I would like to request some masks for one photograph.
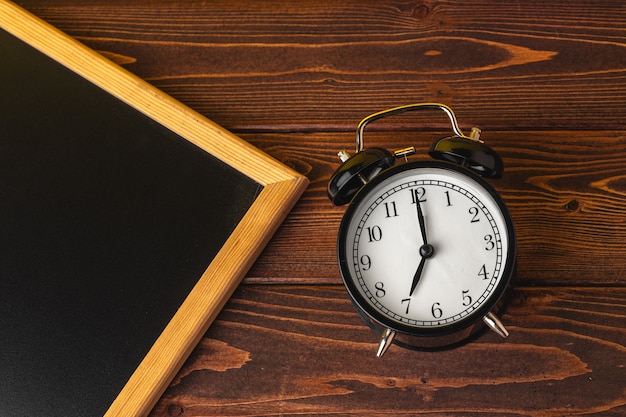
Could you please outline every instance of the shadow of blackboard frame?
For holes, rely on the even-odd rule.
[[[0,0],[0,28],[57,62],[93,85],[124,103],[191,144],[199,148],[260,185],[260,191],[235,228],[198,280],[110,406],[104,416],[138,416],[147,415],[201,338],[309,183],[307,179],[149,84],[11,2]]]

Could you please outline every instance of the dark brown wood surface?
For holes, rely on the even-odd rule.
[[[626,415],[626,83],[626,6],[623,2],[543,1],[516,2],[394,1],[183,1],[25,0],[19,4],[310,178],[311,185],[152,412],[151,417],[176,416],[355,415],[505,416]],[[326,183],[339,162],[336,151],[354,148],[354,131],[361,118],[388,107],[422,101],[441,101],[453,108],[464,131],[479,125],[485,140],[505,158],[505,177],[491,183],[502,193],[515,221],[518,238],[518,278],[512,300],[502,318],[512,334],[505,342],[488,333],[469,345],[450,351],[423,354],[394,347],[381,359],[374,358],[376,337],[357,317],[342,286],[335,258],[335,238],[343,210],[332,206],[326,196]],[[395,148],[415,145],[423,156],[431,141],[448,133],[445,118],[409,115],[372,125],[366,136],[367,144]]]

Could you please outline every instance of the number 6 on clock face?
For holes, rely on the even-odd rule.
[[[498,194],[480,177],[464,169],[445,162],[431,161],[407,163],[381,173],[361,189],[347,210],[340,227],[338,246],[338,255],[343,279],[352,297],[372,321],[387,329],[406,334],[421,336],[443,334],[462,329],[483,318],[495,305],[512,278],[514,266],[514,232],[509,213]]]

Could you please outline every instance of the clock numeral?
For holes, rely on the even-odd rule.
[[[382,229],[378,226],[373,226],[371,227],[367,227],[366,229],[368,233],[369,242],[380,241],[382,238]]]
[[[449,191],[445,191],[446,199],[447,203],[447,207],[453,206],[452,205],[450,197]]]
[[[494,249],[496,244],[495,243],[493,240],[493,235],[486,235],[485,234],[484,239],[486,243],[485,250],[490,251]]]
[[[440,307],[441,304],[439,302],[435,302],[432,306],[431,308],[431,312],[434,318],[438,319],[442,317],[443,313],[442,309]]]
[[[376,291],[375,293],[376,297],[381,298],[385,296],[386,294],[386,292],[384,288],[384,283],[382,282],[377,282],[375,285]]]
[[[480,270],[478,274],[478,276],[482,276],[484,281],[489,279],[489,274],[486,269],[486,265],[484,263]]]
[[[360,263],[362,266],[362,270],[365,271],[369,270],[371,267],[371,260],[369,256],[368,255],[364,255],[360,257]]]
[[[425,196],[426,192],[425,188],[421,187],[419,187],[415,189],[411,189],[412,203],[413,205],[417,202],[426,202],[427,200]]]
[[[405,298],[407,299],[402,299],[401,302],[402,304],[406,303],[406,307],[405,314],[409,314],[409,308],[410,306],[411,298]]]
[[[475,223],[480,221],[479,214],[479,209],[476,207],[472,207],[468,210],[472,217],[470,223]]]
[[[398,215],[397,210],[396,203],[397,202],[393,201],[390,203],[385,202],[384,204],[386,212],[386,217],[388,218],[393,217],[397,217]]]
[[[468,306],[472,303],[472,299],[470,295],[468,294],[469,292],[469,290],[463,290],[462,292],[463,306]]]

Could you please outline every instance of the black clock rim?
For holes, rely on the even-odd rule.
[[[473,172],[458,165],[444,161],[413,161],[391,167],[383,171],[362,187],[356,194],[346,210],[339,227],[337,245],[337,254],[342,280],[352,300],[354,305],[380,326],[405,334],[415,336],[434,336],[445,335],[459,331],[473,325],[496,307],[512,283],[514,277],[516,262],[516,239],[514,225],[508,208],[499,193],[484,179]],[[386,179],[400,172],[424,168],[438,168],[454,171],[464,175],[473,180],[490,194],[503,214],[507,230],[508,250],[507,259],[502,274],[502,278],[487,301],[479,308],[466,317],[450,324],[433,328],[404,325],[392,320],[372,307],[370,303],[362,296],[354,279],[351,278],[348,266],[349,262],[346,256],[346,233],[357,207],[367,196],[370,190]]]

